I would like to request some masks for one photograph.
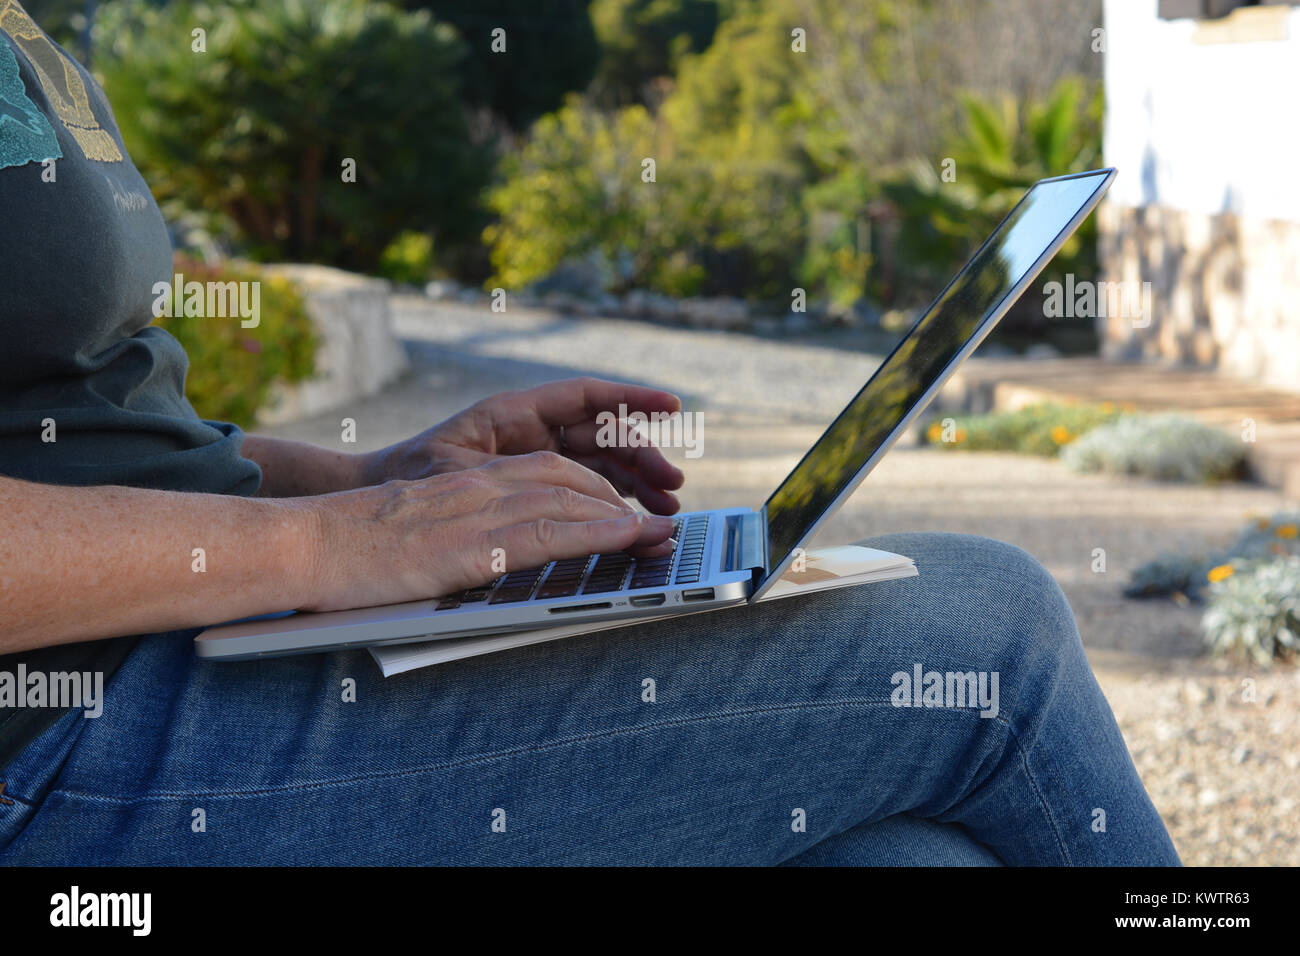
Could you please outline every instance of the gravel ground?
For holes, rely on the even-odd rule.
[[[1249,517],[1296,506],[1277,492],[1254,485],[1195,487],[1068,473],[1056,462],[1002,454],[953,452],[899,445],[818,539],[826,545],[896,530],[944,530],[986,535],[1017,544],[1036,556],[1055,575],[1074,607],[1085,646],[1143,778],[1186,864],[1300,865],[1296,783],[1300,778],[1300,676],[1293,667],[1267,672],[1201,655],[1198,609],[1163,600],[1134,602],[1120,593],[1130,570],[1161,550],[1200,550],[1227,543]],[[704,415],[704,456],[679,462],[688,470],[685,508],[760,503],[878,363],[877,357],[818,347],[815,343],[781,343],[613,320],[573,319],[521,309],[502,314],[396,296],[397,325],[413,357],[413,374],[388,392],[345,410],[358,421],[359,446],[378,447],[419,430],[485,395],[576,374],[592,374],[670,387]],[[341,413],[270,429],[266,433],[334,444]],[[1096,548],[1105,549],[1106,571],[1092,571]]]

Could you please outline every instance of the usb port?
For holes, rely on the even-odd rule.
[[[665,602],[666,597],[663,593],[657,594],[632,596],[629,603],[633,606],[652,606],[661,605]]]
[[[714,588],[698,588],[687,590],[682,592],[683,601],[691,601],[712,600],[715,596]]]

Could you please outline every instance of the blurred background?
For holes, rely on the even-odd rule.
[[[192,356],[187,389],[199,412],[276,434],[338,444],[341,420],[354,422],[358,448],[386,445],[492,392],[582,373],[671,387],[705,417],[705,457],[688,462],[687,508],[759,503],[1032,181],[1108,164],[1120,170],[1111,194],[942,395],[931,416],[883,463],[818,543],[895,530],[966,531],[1018,543],[1045,563],[1070,597],[1086,648],[1148,787],[1187,863],[1300,864],[1296,786],[1300,758],[1300,226],[1300,130],[1285,106],[1300,88],[1300,4],[1225,0],[483,0],[479,2],[25,0],[31,15],[102,80],[131,154],[165,212],[186,277],[265,279],[261,327],[195,317],[164,319]]]

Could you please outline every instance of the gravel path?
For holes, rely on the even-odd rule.
[[[819,539],[825,545],[896,530],[945,530],[987,535],[1019,545],[1035,555],[1058,579],[1075,610],[1084,644],[1142,775],[1186,864],[1300,864],[1296,785],[1300,768],[1300,674],[1292,667],[1265,672],[1201,656],[1198,609],[1165,601],[1132,601],[1121,596],[1129,570],[1161,550],[1200,549],[1227,543],[1248,517],[1296,506],[1277,492],[1257,486],[1191,487],[1068,473],[1056,462],[1011,455],[952,452],[902,445],[892,452]],[[395,296],[397,325],[412,355],[413,374],[392,390],[345,410],[358,421],[359,446],[372,449],[406,436],[490,393],[578,374],[627,379],[673,389],[704,416],[704,456],[682,463],[689,476],[682,503],[689,508],[760,503],[874,368],[879,358],[801,343],[774,342],[607,319],[574,319],[514,308],[507,314]],[[334,445],[342,412],[265,432]],[[1095,548],[1106,550],[1106,572],[1092,571]],[[1254,681],[1254,701],[1243,699],[1243,681]]]

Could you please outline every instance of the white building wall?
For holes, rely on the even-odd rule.
[[[1244,9],[1221,21],[1159,20],[1156,0],[1105,0],[1106,55],[1105,60],[1106,114],[1104,134],[1106,161],[1120,170],[1108,199],[1126,206],[1156,205],[1205,214],[1228,212],[1253,218],[1300,221],[1300,7],[1277,6]],[[1235,36],[1279,37],[1242,42],[1229,39]]]

